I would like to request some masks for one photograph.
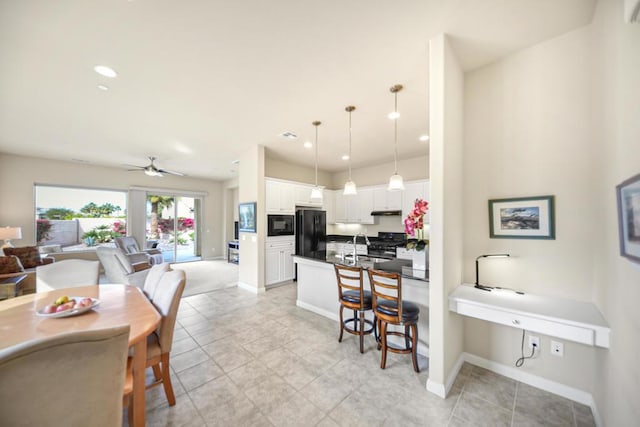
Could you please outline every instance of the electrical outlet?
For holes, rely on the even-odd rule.
[[[551,345],[550,350],[551,354],[561,357],[563,357],[564,353],[564,347],[563,343],[555,341],[551,341]]]
[[[539,337],[530,335],[528,337],[528,346],[530,349],[534,347],[534,344],[537,349],[541,348],[540,347],[540,341]]]

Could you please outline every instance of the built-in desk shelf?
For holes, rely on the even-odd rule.
[[[449,296],[449,310],[459,314],[525,330],[594,346],[608,348],[610,330],[605,319],[594,304],[566,299],[528,294],[518,294],[510,290],[495,289],[490,292],[475,288],[474,285],[464,284],[455,289]]]

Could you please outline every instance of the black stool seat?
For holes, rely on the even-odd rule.
[[[360,301],[360,291],[344,291],[342,294],[342,299],[345,301],[358,304]],[[363,304],[363,309],[372,309],[372,296],[370,291],[364,291],[363,293],[364,299]]]
[[[417,322],[419,317],[419,313],[420,311],[418,305],[412,302],[406,301],[402,301],[402,323],[411,322]],[[392,316],[397,315],[397,302],[393,301],[380,301],[377,306],[376,311],[385,314]]]

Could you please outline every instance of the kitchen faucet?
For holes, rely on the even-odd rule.
[[[357,243],[357,237],[361,236],[365,238],[365,242],[368,247],[371,243],[365,233],[358,233],[354,235],[353,240],[353,262],[356,263],[358,259],[357,256],[357,251],[356,247]]]

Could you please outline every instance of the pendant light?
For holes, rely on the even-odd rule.
[[[345,183],[344,188],[343,195],[357,195],[357,190],[355,182],[353,182],[351,174],[351,153],[352,137],[351,114],[356,108],[355,106],[348,106],[344,109],[349,113],[349,153],[348,151],[349,160],[348,158],[349,163],[348,168],[349,166],[349,180]]]
[[[400,191],[404,190],[403,180],[402,176],[398,174],[397,165],[397,122],[399,117],[397,105],[397,93],[403,89],[403,85],[398,84],[391,87],[390,90],[394,95],[395,101],[395,106],[394,113],[389,117],[392,117],[394,121],[394,175],[391,176],[389,180],[388,191]]]
[[[315,185],[311,192],[311,201],[316,202],[322,202],[323,198],[323,193],[322,189],[318,185],[318,127],[322,123],[319,121],[315,121],[311,123],[315,128]]]

